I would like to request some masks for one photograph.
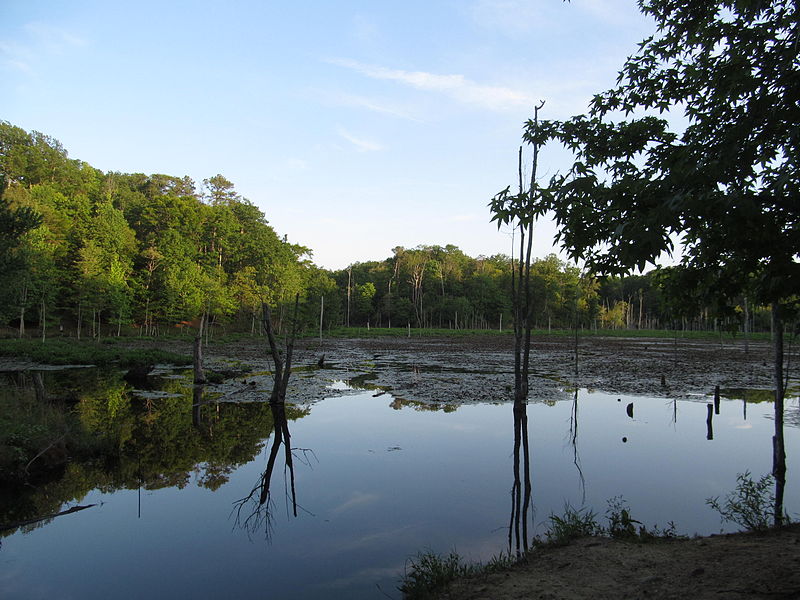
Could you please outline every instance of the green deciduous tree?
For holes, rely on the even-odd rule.
[[[528,123],[523,137],[537,145],[555,137],[575,152],[577,160],[569,172],[552,180],[553,197],[544,199],[540,208],[552,211],[559,226],[559,240],[569,252],[599,272],[618,273],[645,266],[672,251],[679,238],[686,270],[693,272],[695,284],[720,296],[732,298],[749,286],[760,302],[771,304],[775,334],[775,476],[780,485],[784,479],[785,463],[782,439],[783,400],[782,315],[796,304],[800,287],[800,168],[800,137],[797,133],[800,116],[800,6],[792,0],[688,0],[639,0],[641,10],[656,20],[657,33],[643,41],[622,68],[615,88],[594,97],[588,113],[563,122]],[[659,113],[667,111],[682,116],[686,127],[676,130]],[[783,510],[776,510],[776,524]]]
[[[531,287],[531,257],[534,225],[537,218],[543,213],[541,207],[547,203],[549,194],[547,190],[542,189],[537,180],[538,155],[541,144],[538,138],[539,125],[538,112],[542,105],[535,108],[534,117],[529,129],[538,136],[531,141],[533,153],[530,181],[527,185],[523,178],[523,153],[520,147],[518,163],[519,192],[511,195],[509,187],[497,194],[490,203],[490,208],[493,215],[492,220],[497,222],[498,228],[504,225],[511,226],[519,238],[519,252],[516,266],[512,264],[512,296],[515,343],[515,388],[514,401],[516,406],[527,402],[532,316],[534,304]]]

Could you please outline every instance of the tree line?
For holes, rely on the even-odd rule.
[[[512,325],[511,287],[512,259],[504,254],[472,258],[454,246],[423,245],[411,249],[395,247],[391,256],[381,261],[358,262],[332,274],[338,294],[339,320],[344,325],[356,326],[441,328],[446,329],[510,329]],[[712,295],[687,294],[681,283],[682,271],[679,267],[665,267],[640,275],[597,277],[552,255],[531,262],[531,294],[534,300],[532,317],[534,329],[669,329],[692,330],[764,330],[769,328],[769,312],[764,307],[748,305],[744,293],[731,303],[719,304]]]
[[[332,288],[333,280],[309,261],[309,249],[280,238],[257,207],[237,193],[232,183],[220,174],[204,180],[200,190],[189,177],[103,172],[82,161],[71,159],[58,140],[37,132],[29,133],[6,122],[0,122],[0,169],[2,173],[0,213],[4,242],[0,247],[2,266],[3,321],[15,324],[22,336],[27,325],[34,324],[43,337],[52,328],[67,329],[78,337],[121,332],[131,326],[148,335],[191,324],[203,317],[254,329],[264,301],[278,308],[298,294],[305,296]]]
[[[204,180],[200,188],[188,177],[103,172],[82,161],[69,158],[67,151],[54,138],[0,121],[0,230],[0,313],[7,332],[21,336],[58,334],[87,337],[135,332],[151,336],[195,326],[200,320],[237,331],[259,332],[263,304],[270,305],[279,330],[289,318],[294,297],[300,295],[300,324],[308,328],[348,326],[462,329],[510,329],[512,321],[511,291],[512,259],[505,255],[470,257],[453,245],[406,248],[397,246],[385,260],[357,262],[342,270],[329,271],[313,265],[310,248],[280,239],[260,209],[236,192],[234,184],[220,174]],[[531,288],[534,301],[533,320],[536,328],[637,329],[768,328],[769,315],[763,308],[748,305],[745,295],[721,308],[705,297],[688,298],[682,291],[679,268],[656,269],[643,275],[598,278],[552,255],[532,261]]]

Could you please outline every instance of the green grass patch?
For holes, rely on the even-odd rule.
[[[91,365],[104,366],[116,364],[124,368],[129,368],[136,365],[164,363],[180,365],[191,364],[191,357],[154,348],[150,349],[126,349],[115,345],[101,344],[91,341],[84,341],[57,339],[44,341],[21,339],[0,339],[0,356],[51,365]]]
[[[606,515],[608,526],[602,526],[597,519],[597,514],[589,508],[576,509],[566,503],[563,514],[551,513],[548,519],[549,526],[543,537],[533,539],[533,550],[567,545],[574,540],[590,536],[601,536],[621,540],[640,542],[654,542],[683,537],[676,535],[673,522],[663,529],[656,526],[649,529],[633,518],[624,499],[619,496],[609,500]],[[399,589],[407,599],[421,599],[436,598],[453,582],[458,579],[478,577],[489,573],[508,570],[518,563],[534,559],[529,552],[516,557],[502,553],[485,563],[469,563],[452,550],[446,557],[426,550],[408,560]]]
[[[559,515],[551,513],[548,518],[550,525],[545,534],[545,545],[556,546],[568,545],[571,541],[579,538],[603,534],[603,529],[596,520],[596,513],[588,508],[576,509],[566,503],[563,514]]]
[[[457,579],[477,576],[510,568],[518,560],[505,554],[501,554],[491,559],[486,563],[472,563],[465,561],[457,552],[451,551],[448,555],[444,556],[429,551],[418,553],[415,557],[409,559],[398,590],[402,592],[405,599],[412,600],[421,600],[437,597],[439,593],[446,589],[448,585]]]
[[[395,328],[361,327],[339,327],[323,332],[323,338],[359,338],[382,337],[449,337],[476,336],[513,336],[513,331],[507,328],[501,331],[494,329],[410,328],[399,327]],[[741,341],[745,338],[740,334],[723,333],[712,331],[681,331],[658,329],[579,329],[578,333],[579,337],[649,338],[672,339],[692,339],[720,341]],[[571,329],[533,329],[532,335],[538,337],[574,337],[575,331]],[[767,332],[749,334],[749,340],[769,340],[771,335]],[[307,331],[305,337],[310,338],[317,337],[318,333]]]

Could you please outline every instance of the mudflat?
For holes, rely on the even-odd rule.
[[[583,388],[621,394],[638,394],[656,397],[705,400],[718,384],[724,390],[768,390],[773,388],[772,350],[768,341],[751,341],[746,352],[743,339],[719,341],[678,338],[629,338],[586,336],[578,338],[576,361],[575,340],[567,336],[542,336],[533,339],[531,354],[530,402],[549,402],[571,399],[571,390]],[[398,399],[435,404],[490,402],[505,402],[513,399],[513,339],[511,335],[443,337],[380,337],[356,339],[307,339],[298,341],[293,364],[295,370],[289,385],[288,402],[313,402],[330,394],[331,381],[344,381],[355,387],[390,393]],[[254,400],[252,392],[262,393],[271,389],[271,362],[265,340],[254,338],[229,343],[211,344],[205,352],[207,367],[225,369],[232,364],[244,365],[251,369],[249,392],[241,399]],[[238,394],[234,380],[218,391],[233,401]],[[167,349],[190,352],[189,342],[170,341],[165,344]],[[786,350],[792,364],[798,364],[797,348]],[[798,383],[796,376],[790,380],[790,388]]]

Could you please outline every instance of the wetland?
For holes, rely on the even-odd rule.
[[[609,499],[623,497],[636,519],[649,526],[674,524],[677,533],[690,536],[737,531],[706,505],[705,499],[730,492],[742,471],[760,475],[770,472],[772,421],[770,350],[767,343],[751,343],[747,354],[739,341],[587,337],[579,340],[576,375],[574,339],[551,336],[535,339],[522,461],[512,402],[513,374],[508,335],[444,338],[380,338],[301,341],[283,412],[267,404],[272,378],[264,339],[211,344],[206,351],[206,367],[224,375],[216,384],[194,386],[186,367],[159,364],[145,380],[130,383],[123,370],[106,367],[47,370],[41,365],[3,362],[2,402],[16,407],[16,429],[70,431],[75,441],[41,438],[34,459],[14,462],[14,445],[4,447],[5,480],[0,505],[2,532],[0,591],[5,598],[187,596],[200,597],[268,595],[290,598],[348,597],[352,598],[401,597],[397,587],[410,558],[425,549],[444,554],[454,549],[469,560],[484,561],[501,552],[516,552],[545,532],[548,516],[568,506],[593,508],[602,515]],[[800,443],[797,380],[792,379],[786,401],[786,447],[789,463],[784,503],[790,516],[796,513],[800,495],[792,464]],[[522,481],[529,482],[530,502],[522,509],[514,497]],[[159,341],[159,349],[187,353],[189,341]],[[488,597],[485,582],[472,597]]]

